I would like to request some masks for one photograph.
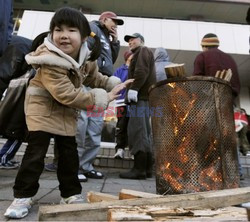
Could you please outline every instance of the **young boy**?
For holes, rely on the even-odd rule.
[[[59,188],[62,198],[61,203],[65,204],[78,203],[83,203],[83,198],[81,195],[81,185],[77,177],[79,164],[78,158],[77,147],[75,140],[77,114],[77,109],[86,109],[90,106],[102,107],[105,109],[110,101],[118,97],[120,91],[125,87],[128,82],[123,83],[116,86],[120,81],[111,77],[104,76],[99,72],[95,61],[98,56],[99,49],[97,48],[90,53],[87,47],[86,40],[90,35],[97,41],[96,47],[100,47],[98,39],[91,31],[87,19],[80,11],[68,7],[64,7],[55,12],[50,24],[50,34],[45,39],[43,44],[38,47],[36,51],[26,55],[26,61],[36,69],[36,75],[30,82],[29,86],[26,93],[25,104],[25,109],[26,121],[29,132],[28,139],[28,145],[15,181],[14,190],[14,195],[15,199],[5,213],[5,216],[12,218],[22,218],[27,215],[32,203],[32,197],[37,193],[39,186],[38,181],[44,167],[44,159],[52,136],[58,143],[59,150],[59,155],[57,175],[59,182]],[[95,88],[87,93],[83,93],[81,88],[82,84]],[[103,89],[97,89],[95,87],[105,88],[108,92]]]

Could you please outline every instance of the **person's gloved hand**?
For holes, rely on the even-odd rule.
[[[138,96],[137,98],[138,94],[138,91],[130,89],[129,90],[127,95],[128,101],[129,102],[137,102],[138,100]]]

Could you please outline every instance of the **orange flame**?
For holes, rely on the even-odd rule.
[[[210,164],[209,159],[214,159],[215,152],[217,152],[218,140],[210,137],[209,146],[203,153],[195,152],[196,145],[192,138],[196,129],[190,129],[190,133],[183,132],[183,126],[188,119],[189,115],[192,114],[192,110],[199,96],[193,93],[190,99],[190,94],[186,93],[181,87],[176,87],[176,83],[168,83],[167,85],[173,89],[170,95],[173,115],[173,134],[178,142],[178,145],[176,149],[177,154],[172,154],[171,158],[175,161],[163,163],[161,167],[162,176],[174,190],[180,191],[184,189],[189,192],[196,192],[217,189],[222,187],[223,177],[220,171],[216,170],[222,166],[220,166],[221,162],[221,158],[219,157]],[[206,161],[206,166],[201,166],[201,161],[205,159]],[[206,110],[201,110],[199,113],[204,117],[204,112],[209,112]],[[182,132],[184,135],[180,141],[178,137]],[[190,152],[190,148],[194,150],[194,152]],[[239,186],[236,182],[235,187]],[[232,187],[231,183],[230,187]]]

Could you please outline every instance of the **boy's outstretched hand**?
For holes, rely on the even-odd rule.
[[[109,102],[110,102],[119,97],[120,95],[120,91],[123,90],[123,89],[128,87],[134,80],[135,79],[129,79],[124,82],[119,84],[112,89],[108,94],[109,98]]]

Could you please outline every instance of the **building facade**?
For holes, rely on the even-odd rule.
[[[193,70],[193,62],[197,54],[201,52],[200,42],[202,37],[207,33],[212,32],[217,34],[221,42],[220,49],[230,54],[235,60],[238,66],[242,88],[239,101],[241,106],[250,114],[250,98],[249,94],[250,82],[250,67],[249,44],[250,26],[246,24],[245,17],[250,1],[219,1],[205,1],[157,0],[153,1],[149,0],[132,0],[121,1],[117,0],[75,1],[67,1],[68,5],[78,8],[84,12],[89,21],[98,19],[98,15],[103,11],[110,10],[116,12],[125,22],[123,26],[119,26],[118,33],[122,48],[120,56],[115,65],[116,68],[123,63],[123,53],[127,48],[127,43],[123,40],[124,35],[139,32],[145,37],[145,44],[153,50],[157,47],[163,47],[167,49],[173,63],[185,63],[185,68],[187,75],[191,75]],[[65,1],[53,0],[55,1],[31,1],[35,3],[26,4],[19,0],[14,0],[15,16],[15,32],[19,35],[32,39],[42,32],[48,30],[50,20],[55,9],[66,4]],[[42,9],[42,11],[32,10],[30,9]]]

